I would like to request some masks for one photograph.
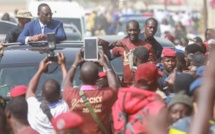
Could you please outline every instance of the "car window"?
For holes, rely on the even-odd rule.
[[[4,97],[9,97],[9,93],[12,88],[18,85],[25,85],[27,86],[29,82],[36,72],[38,68],[39,67],[31,65],[25,66],[16,66],[10,65],[12,66],[6,66],[1,68],[0,71],[0,80],[1,78],[0,85],[0,95]],[[49,74],[43,73],[41,77],[38,86],[38,90],[37,88],[36,94],[38,98],[41,98],[41,92],[42,86],[45,81],[49,79],[55,79],[61,85],[61,89],[63,89],[62,82],[62,73],[60,68],[59,65],[55,72]],[[73,83],[74,86],[78,86],[82,83],[81,82],[79,79],[79,68],[76,72]],[[71,64],[69,64],[68,63],[67,68],[68,70],[71,66]],[[52,67],[52,69],[54,68],[56,67]]]
[[[4,21],[0,21],[0,41],[4,39],[5,39],[7,32],[11,29],[17,26],[16,25],[15,23],[8,23]]]
[[[8,31],[9,30],[15,27],[16,27],[16,25],[9,23],[1,22],[0,20],[0,27],[1,31],[0,29],[0,34],[6,34]]]

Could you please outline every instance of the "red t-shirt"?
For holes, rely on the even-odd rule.
[[[116,47],[112,49],[112,53],[115,57],[122,56],[123,64],[123,83],[125,86],[129,86],[133,84],[132,82],[133,80],[133,73],[131,69],[130,68],[129,64],[127,60],[125,60],[124,53],[124,48],[120,47]],[[129,38],[127,38],[120,41],[125,44],[129,50],[130,50],[134,49],[139,46],[143,46],[147,48],[149,51],[150,54],[151,52],[154,58],[155,59],[156,59],[155,57],[155,53],[153,48],[152,45],[142,40],[140,40],[134,44],[135,43],[130,42]]]
[[[117,97],[117,91],[111,88],[102,88],[104,89],[88,90],[83,90],[91,105],[94,109],[95,112],[102,122],[103,124],[106,128],[108,132],[109,134],[110,132],[111,125],[110,120],[111,112],[111,108],[115,101]],[[90,113],[88,109],[83,102],[80,96],[79,95],[79,89],[77,89],[70,87],[68,87],[64,89],[63,94],[63,98],[67,103],[70,109],[71,110],[76,112],[82,116],[84,120],[84,123],[82,127],[82,132],[85,134],[102,134],[102,131],[94,120]]]
[[[27,127],[26,127],[22,130],[14,134],[40,134],[38,132],[33,129],[29,126]]]

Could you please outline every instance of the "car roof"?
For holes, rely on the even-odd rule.
[[[37,64],[46,56],[47,56],[49,51],[48,51],[47,47],[32,47],[28,45],[15,45],[13,46],[8,46],[8,47],[4,49],[3,55],[4,56],[0,57],[0,65],[6,64],[25,63],[37,63]],[[78,52],[83,45],[83,42],[81,41],[72,41],[74,42],[68,41],[64,41],[59,43],[56,45],[56,50],[54,50],[55,53],[60,52],[64,53],[67,58],[66,60],[69,61],[73,61],[76,53]],[[96,37],[100,38],[109,42],[112,42],[120,40],[124,38],[126,36],[116,35],[110,35],[106,36],[98,36]],[[175,48],[174,44],[167,39],[163,38],[155,37],[155,38],[162,46],[164,48],[168,47],[169,48],[175,49]]]
[[[25,45],[20,45],[22,46],[10,46],[5,49],[1,58],[0,56],[0,64],[1,66],[5,64],[14,64],[33,63],[38,64],[42,59],[48,55],[48,52],[50,52],[47,47],[33,47]],[[64,53],[65,57],[67,57],[66,60],[67,61],[73,62],[74,58],[76,54],[80,49],[83,45],[83,42],[78,42],[80,43],[73,43],[69,45],[66,43],[57,44],[56,48],[57,49],[53,51],[56,53],[60,52]]]
[[[166,38],[154,37],[162,46],[164,48],[170,48],[175,49],[175,47],[173,43],[167,39]]]

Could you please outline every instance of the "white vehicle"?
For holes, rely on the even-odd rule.
[[[28,5],[28,10],[32,13],[33,17],[37,17],[38,8],[39,4],[44,3],[48,4],[49,5],[51,9],[53,14],[52,18],[60,21],[64,23],[64,28],[67,35],[67,40],[83,40],[83,36],[84,37],[86,32],[84,15],[84,11],[83,7],[79,5],[76,1],[62,0],[57,1],[55,0],[32,0],[34,1],[30,1]]]

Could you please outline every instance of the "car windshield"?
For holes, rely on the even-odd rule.
[[[11,65],[12,66],[2,67],[1,66],[0,73],[0,80],[1,78],[0,85],[0,95],[6,98],[10,96],[9,95],[10,89],[11,89],[17,85],[25,85],[27,86],[29,82],[36,72],[38,68],[38,66],[30,65],[17,66]],[[41,91],[43,83],[44,82],[49,79],[55,79],[61,85],[61,89],[63,89],[62,82],[62,73],[60,67],[56,67],[57,64],[49,68],[49,70],[56,70],[53,72],[48,74],[44,73],[42,75],[39,82],[37,89],[36,94],[39,99],[41,98]],[[77,70],[74,78],[73,85],[75,86],[79,86],[81,83],[78,76],[79,72],[79,70]],[[71,65],[72,64],[69,64],[68,63],[67,68],[68,70]]]

